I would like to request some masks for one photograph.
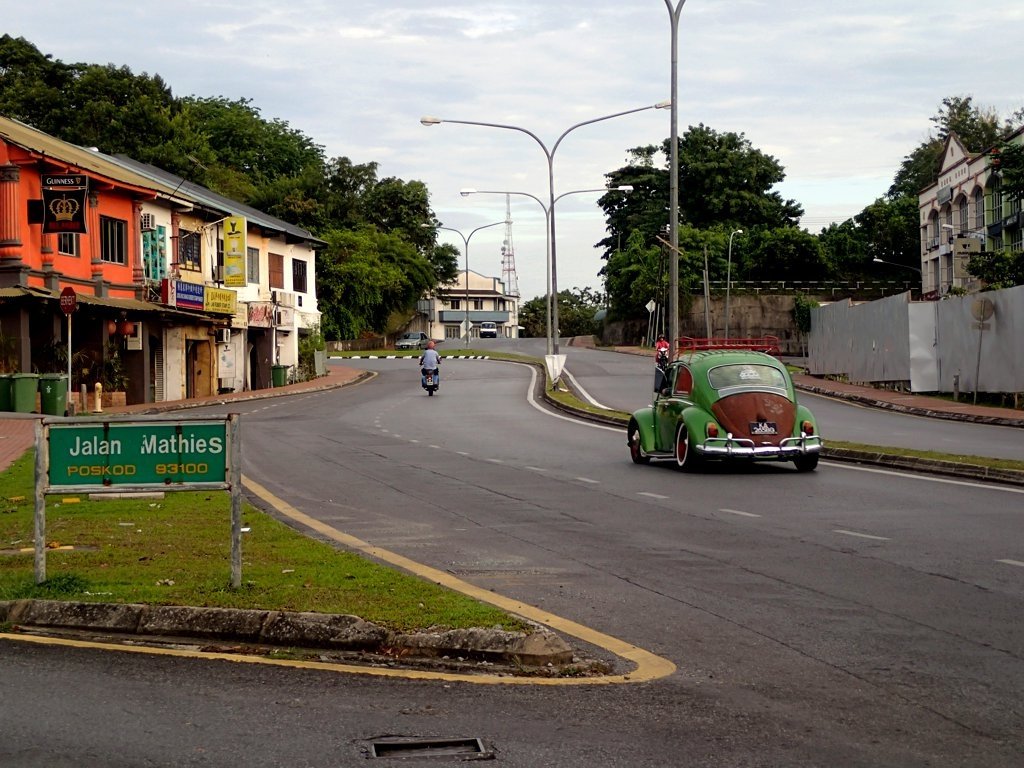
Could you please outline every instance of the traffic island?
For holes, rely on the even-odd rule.
[[[306,650],[371,654],[382,658],[407,660],[422,663],[429,660],[464,660],[513,667],[534,675],[539,668],[550,670],[578,661],[569,645],[558,635],[540,628],[528,633],[479,628],[402,633],[393,632],[355,616],[266,610],[100,603],[96,602],[29,600],[0,601],[0,625],[9,626],[11,632],[37,635],[83,633],[115,642],[152,643],[178,642],[182,639],[252,645],[246,652],[257,653],[256,646]]]

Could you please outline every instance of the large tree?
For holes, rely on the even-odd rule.
[[[804,243],[796,227],[803,210],[794,200],[786,200],[773,188],[786,177],[778,160],[756,149],[742,133],[720,133],[702,124],[691,128],[679,139],[679,279],[680,293],[699,290],[706,258],[710,280],[725,282],[727,272],[733,279],[742,278],[745,270],[758,274],[770,274],[772,279],[814,279],[830,271],[821,251]],[[608,236],[597,244],[605,248],[605,275],[614,314],[621,317],[639,315],[648,300],[664,301],[670,255],[665,249],[669,187],[669,141],[658,148],[652,145],[629,150],[627,165],[608,174],[609,186],[632,185],[632,193],[608,192],[599,202],[606,214]],[[735,258],[729,263],[729,240],[735,230],[743,230],[742,236],[735,239]],[[793,230],[774,237],[768,234],[776,230]],[[792,253],[798,242],[799,258]]]

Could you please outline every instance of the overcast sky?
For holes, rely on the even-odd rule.
[[[265,0],[149,2],[36,0],[5,7],[4,30],[64,62],[110,63],[163,77],[175,94],[250,99],[265,119],[282,119],[326,148],[327,155],[379,163],[379,176],[425,181],[440,221],[465,233],[506,217],[503,195],[459,196],[462,188],[526,192],[545,200],[548,191],[547,160],[539,144],[522,132],[453,124],[423,127],[420,116],[517,125],[535,134],[550,149],[564,130],[583,121],[656,103],[671,96],[671,26],[664,0],[503,0]],[[992,0],[980,5],[951,0],[687,0],[680,16],[678,53],[679,133],[700,122],[720,132],[742,132],[756,148],[777,158],[788,176],[778,191],[806,209],[805,227],[815,233],[830,222],[846,220],[886,191],[903,157],[926,139],[943,97],[969,95],[1004,118],[1024,105],[1016,43],[1024,37],[1024,1]],[[602,187],[605,174],[625,164],[627,148],[659,143],[670,134],[670,111],[649,110],[582,127],[565,137],[554,156],[555,193]],[[606,236],[596,194],[569,195],[556,206],[558,288],[601,287],[597,241]],[[544,222],[541,207],[527,197],[512,198],[512,234],[519,289],[526,300],[545,291]],[[470,269],[501,277],[503,226],[481,230],[470,238]],[[460,237],[443,231],[440,235],[463,248]]]

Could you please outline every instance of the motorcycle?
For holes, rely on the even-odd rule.
[[[669,363],[668,348],[662,348],[657,351],[656,362],[657,367],[666,373]]]
[[[422,375],[421,382],[422,386],[427,392],[429,396],[433,396],[434,392],[439,388],[439,370],[436,368],[424,368],[420,370]]]

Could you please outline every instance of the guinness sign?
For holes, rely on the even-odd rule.
[[[43,234],[66,233],[87,234],[85,211],[87,207],[88,177],[80,174],[49,174],[41,176],[43,204]]]

